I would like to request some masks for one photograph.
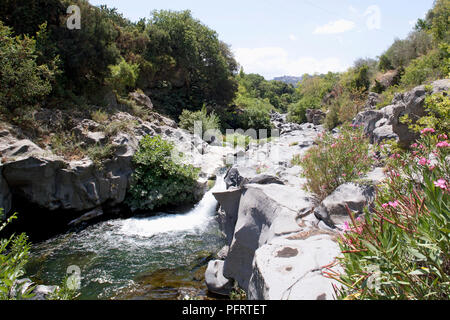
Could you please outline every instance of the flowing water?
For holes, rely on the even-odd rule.
[[[215,253],[225,244],[215,218],[217,203],[212,193],[226,189],[222,178],[218,178],[216,184],[192,210],[178,214],[161,214],[153,217],[122,219],[107,221],[89,227],[80,232],[61,235],[33,246],[32,251],[32,258],[27,268],[27,273],[33,280],[46,284],[60,284],[66,273],[68,267],[75,266],[81,271],[80,299],[175,299],[179,287],[193,287],[205,289],[203,282],[198,275],[203,272],[208,253]]]

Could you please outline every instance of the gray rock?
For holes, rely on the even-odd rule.
[[[320,110],[316,109],[307,109],[306,112],[306,116],[307,120],[309,123],[313,123],[315,125],[321,125],[326,116],[326,114]]]
[[[419,134],[410,130],[408,125],[401,122],[402,116],[408,116],[410,120],[414,123],[419,119],[427,114],[424,105],[425,99],[428,94],[424,86],[419,86],[405,93],[399,93],[395,94],[392,104],[380,110],[365,111],[357,115],[352,124],[363,125],[366,134],[370,137],[371,143],[379,142],[388,139],[398,139],[399,146],[407,147],[420,136]],[[437,80],[431,84],[432,88],[432,93],[436,93],[446,91],[450,89],[450,79]]]
[[[270,184],[277,184],[284,185],[284,183],[277,177],[269,175],[264,174],[260,174],[253,178],[247,183],[250,184],[259,184],[263,185]]]
[[[301,191],[297,188],[274,184],[268,185],[253,185],[247,185],[243,192],[239,206],[238,219],[236,223],[234,235],[227,257],[225,261],[224,274],[227,278],[235,279],[241,287],[247,290],[252,273],[252,265],[255,251],[270,240],[276,237],[300,231],[301,229],[296,221],[299,212],[305,212],[311,208],[311,204],[305,197],[301,196]]]
[[[322,201],[321,205],[315,209],[315,214],[317,218],[325,222],[329,227],[334,228],[338,225],[350,220],[347,207],[358,216],[363,213],[364,208],[370,206],[374,200],[375,192],[375,188],[372,186],[362,186],[351,183],[346,183],[337,188],[332,194]]]
[[[367,111],[374,110],[376,106],[381,100],[380,95],[374,92],[370,92],[367,99],[366,103],[364,107],[364,111]]]
[[[364,133],[370,137],[371,143],[373,143],[373,131],[375,130],[377,122],[383,118],[384,116],[383,112],[374,110],[370,110],[372,111],[366,111],[359,113],[353,121],[353,125],[355,125],[362,126],[364,129]]]
[[[226,184],[226,188],[228,189],[231,187],[240,187],[242,184],[244,180],[244,179],[240,174],[238,169],[234,167],[227,172],[224,178]]]
[[[207,269],[205,273],[205,279],[208,290],[213,293],[221,295],[228,296],[233,288],[233,283],[228,279],[224,277],[223,273],[224,265],[224,261],[218,260],[213,261],[209,261]]]
[[[386,140],[398,140],[398,135],[393,132],[393,127],[390,125],[384,125],[379,127],[378,127],[374,130],[372,135],[373,137],[373,143],[380,143]]]
[[[129,97],[137,104],[144,107],[148,110],[152,110],[153,109],[153,105],[150,98],[146,95],[142,93],[136,92],[134,92],[129,94]]]
[[[11,209],[11,205],[12,197],[9,187],[6,181],[3,177],[2,170],[3,172],[3,168],[4,167],[0,166],[0,208],[4,209],[3,214],[8,214]]]
[[[323,266],[331,264],[340,253],[339,246],[329,234],[319,234],[303,240],[287,240],[283,238],[277,238],[257,250],[255,254],[252,276],[250,282],[248,296],[249,300],[332,300],[334,295],[333,284],[338,285],[337,282],[323,276],[321,272]]]
[[[55,292],[58,288],[58,286],[51,286],[40,285],[36,286],[32,293],[35,295],[29,300],[47,300],[47,297],[51,294]]]
[[[231,189],[225,192],[217,192],[213,194],[216,199],[219,203],[223,212],[219,212],[219,222],[221,229],[225,234],[227,239],[227,244],[230,245],[233,238],[234,232],[235,227],[238,216],[239,207],[242,190],[240,189]]]
[[[86,222],[99,217],[103,215],[103,211],[102,208],[97,208],[95,209],[90,211],[83,215],[79,218],[75,219],[70,222],[69,221],[69,226],[75,226],[80,224],[84,222]]]

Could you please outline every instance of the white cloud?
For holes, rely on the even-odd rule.
[[[290,34],[289,37],[290,40],[292,41],[296,41],[297,39],[297,38],[294,34]]]
[[[351,5],[349,7],[349,11],[354,14],[358,14],[358,10],[354,7]]]
[[[342,19],[339,20],[330,22],[326,25],[320,26],[315,29],[314,34],[336,34],[345,32],[354,29],[355,25],[353,21]]]
[[[262,75],[267,79],[271,79],[277,76],[287,75],[294,76],[300,76],[306,73],[312,74],[317,73],[322,73],[343,71],[348,67],[343,65],[339,59],[334,57],[319,59],[313,57],[301,56],[294,57],[290,56],[286,50],[280,47],[266,47],[262,48],[238,48],[234,50],[237,61],[243,66],[246,73],[257,73]]]

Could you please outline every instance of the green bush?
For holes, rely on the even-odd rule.
[[[425,108],[427,115],[417,120],[413,125],[412,122],[407,116],[402,117],[401,120],[404,123],[409,124],[410,129],[419,132],[426,128],[435,128],[436,131],[441,134],[448,134],[450,131],[450,102],[449,91],[432,94],[426,97],[425,102]]]
[[[184,129],[190,131],[188,132],[194,133],[194,128],[195,122],[201,122],[202,126],[202,135],[209,130],[220,130],[220,121],[213,111],[209,116],[205,107],[203,107],[202,110],[194,112],[187,110],[183,110],[183,111],[180,117],[179,126]]]
[[[330,131],[332,130],[341,124],[342,124],[339,119],[339,113],[340,109],[339,104],[335,102],[330,106],[325,118],[324,123],[325,128]]]
[[[307,121],[306,116],[306,110],[309,109],[316,109],[320,108],[321,104],[320,100],[314,97],[305,97],[303,98],[297,102],[290,105],[289,104],[288,111],[288,121],[297,123],[301,124],[306,122]]]
[[[414,60],[410,64],[406,69],[405,67],[405,72],[401,80],[401,84],[405,86],[417,86],[422,84],[426,82],[426,81],[438,79],[442,76],[444,76],[442,73],[442,63],[439,51],[435,50],[429,53]]]
[[[256,105],[245,109],[240,122],[240,128],[245,129],[243,130],[253,129],[257,131],[263,129],[270,130],[272,127],[270,117],[270,112],[266,109],[262,107],[260,108]]]
[[[110,77],[107,78],[106,81],[109,85],[119,93],[123,94],[134,88],[139,74],[139,65],[135,64],[131,64],[127,63],[123,58],[119,64],[109,66],[110,72]]]
[[[30,107],[42,103],[46,96],[51,92],[52,88],[50,81],[53,79],[54,73],[49,69],[47,65],[38,65],[36,61],[36,41],[32,38],[26,36],[22,37],[13,37],[11,28],[6,27],[0,20],[0,84],[0,106],[8,109],[12,111],[19,108]]]
[[[22,295],[22,286],[17,285],[16,281],[20,279],[20,277],[24,275],[25,271],[24,268],[29,258],[30,245],[27,235],[23,233],[17,236],[14,235],[7,239],[0,239],[0,300],[13,300],[30,298],[33,287],[27,288]],[[0,232],[13,220],[17,218],[17,212],[0,225]],[[0,222],[3,222],[3,208],[0,208]]]
[[[352,224],[346,225],[340,240],[343,258],[339,259],[344,271],[340,276],[329,275],[343,284],[342,288],[337,290],[338,298],[342,299],[407,300],[432,300],[437,299],[448,300],[450,293],[450,199],[449,195],[450,187],[449,165],[446,159],[449,154],[448,138],[442,134],[439,138],[429,134],[435,130],[428,128],[419,142],[413,146],[412,152],[392,155],[388,165],[388,179],[379,190],[373,212],[365,214],[365,219],[353,220]]]
[[[340,133],[336,139],[332,134],[327,132],[320,135],[316,141],[317,145],[308,150],[306,154],[300,162],[295,158],[295,162],[300,164],[303,169],[303,175],[307,180],[305,187],[309,191],[315,194],[318,200],[322,200],[330,194],[343,183],[350,182],[361,177],[371,168],[372,160],[369,156],[369,144],[362,129],[348,125],[342,125]]]
[[[147,135],[140,141],[139,148],[133,158],[133,162],[135,170],[132,176],[132,181],[127,202],[130,207],[134,210],[152,210],[167,205],[179,205],[193,202],[195,200],[193,195],[197,185],[197,181],[199,170],[190,165],[186,165],[178,163],[173,159],[172,155],[179,156],[172,143],[165,141],[159,136],[152,137]]]

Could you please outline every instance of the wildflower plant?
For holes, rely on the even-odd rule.
[[[366,212],[364,220],[356,221],[349,211],[352,222],[341,235],[340,244],[343,256],[339,259],[344,271],[341,275],[333,277],[344,285],[335,291],[339,299],[398,299],[405,300],[448,299],[450,295],[450,208],[449,195],[450,191],[448,158],[449,152],[447,136],[434,134],[434,130],[422,130],[422,136],[419,142],[414,144],[411,151],[387,159],[387,179],[378,192],[374,207],[371,213]]]
[[[363,130],[357,126],[343,125],[337,138],[328,132],[319,135],[319,137],[316,141],[317,145],[308,150],[305,156],[301,160],[297,155],[293,160],[293,164],[298,164],[302,166],[303,170],[303,175],[307,180],[306,189],[316,195],[319,200],[324,199],[343,183],[350,182],[360,178],[368,172],[372,165],[373,160],[369,155],[369,143],[364,134]]]

